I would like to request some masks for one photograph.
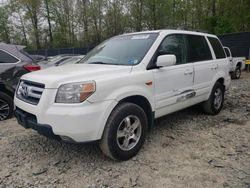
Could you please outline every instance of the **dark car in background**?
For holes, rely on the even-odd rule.
[[[34,60],[28,53],[24,51],[25,46],[15,45],[11,45],[3,43],[0,43],[0,121],[10,118],[13,114],[13,99],[15,91],[15,89],[21,76],[26,73],[38,70],[40,70],[40,66],[36,64]]]

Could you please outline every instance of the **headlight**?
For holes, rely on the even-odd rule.
[[[55,102],[58,103],[80,103],[84,101],[91,95],[95,92],[96,89],[94,80],[90,82],[78,83],[72,83],[61,85],[58,90]]]

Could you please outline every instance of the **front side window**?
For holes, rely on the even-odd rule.
[[[184,64],[187,62],[186,59],[186,50],[185,41],[183,35],[177,34],[175,35],[170,35],[165,38],[161,44],[158,50],[157,55],[157,56],[162,55],[175,55],[176,57],[176,64]]]
[[[108,40],[99,45],[86,55],[79,63],[96,64],[122,65],[132,65],[139,64],[146,54],[156,39],[158,35],[157,33],[149,33],[145,34],[139,34],[120,36],[115,37]]]
[[[1,50],[0,51],[0,64],[9,63],[14,63],[18,62],[18,59],[7,53]]]
[[[208,38],[208,39],[213,48],[214,52],[216,56],[216,59],[221,59],[226,58],[223,48],[221,44],[217,38],[209,37]]]
[[[210,60],[212,59],[212,55],[206,40],[204,36],[194,35],[186,35],[188,44],[188,62],[196,62]]]

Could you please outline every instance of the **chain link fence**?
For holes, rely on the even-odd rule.
[[[68,54],[83,55],[87,54],[92,48],[93,50],[93,47],[87,47],[85,48],[64,48],[48,49],[31,50],[26,50],[29,54],[36,55],[42,55],[46,57],[59,55],[62,54]]]

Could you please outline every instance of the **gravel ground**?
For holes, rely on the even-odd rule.
[[[223,111],[218,116],[208,116],[203,114],[198,107],[194,107],[172,114],[160,119],[156,120],[156,125],[148,135],[144,146],[137,156],[128,161],[122,162],[115,162],[103,156],[96,144],[77,145],[61,143],[57,141],[48,139],[39,135],[34,130],[25,130],[17,124],[15,119],[11,119],[0,123],[0,187],[112,187],[116,188],[121,187],[150,187],[154,188],[165,187],[250,187],[250,73],[246,74],[239,80],[233,80],[231,89],[227,92]]]

